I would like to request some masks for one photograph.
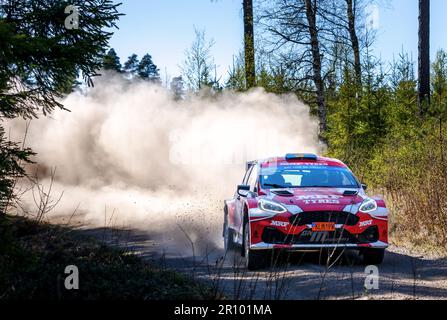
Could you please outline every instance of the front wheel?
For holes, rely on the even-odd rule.
[[[250,250],[250,234],[248,222],[246,222],[244,226],[244,242],[243,246],[244,254],[246,261],[246,266],[248,270],[256,270],[264,268],[266,265],[266,254],[264,250]]]
[[[226,205],[224,208],[224,219],[223,230],[224,246],[225,252],[236,248],[236,245],[234,241],[234,231],[229,227],[228,218],[228,209]]]
[[[383,261],[384,259],[385,249],[380,249],[368,248],[363,251],[362,256],[363,254],[363,263],[366,265],[380,265]]]
[[[236,248],[236,246],[234,242],[234,231],[230,228],[229,228],[227,223],[225,223],[224,226],[223,236],[224,240],[224,246],[225,252]]]

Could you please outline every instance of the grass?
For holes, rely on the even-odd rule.
[[[398,183],[402,186],[396,190],[391,189],[384,192],[391,214],[390,229],[390,233],[394,241],[402,245],[408,243],[413,248],[423,252],[435,252],[442,255],[446,255],[447,249],[447,177],[444,165],[440,166],[428,162],[417,167],[420,172],[415,180],[411,183],[405,184],[404,178]]]
[[[36,222],[23,218],[0,215],[0,284],[0,299],[19,300],[25,299],[74,300],[78,299],[89,300],[105,299],[109,300],[200,299],[214,299],[213,292],[209,287],[184,275],[149,264],[131,252],[121,249],[108,247],[69,228]],[[68,265],[76,265],[79,270],[79,290],[66,290],[64,284],[65,279],[68,275],[63,272]]]

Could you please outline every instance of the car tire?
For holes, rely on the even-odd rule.
[[[224,218],[223,231],[222,236],[223,234],[224,245],[225,253],[229,250],[235,249],[237,247],[235,243],[234,242],[234,230],[233,230],[229,227],[228,218],[228,209],[226,205],[224,207]]]
[[[385,249],[378,249],[368,248],[363,251],[362,256],[363,254],[363,263],[366,265],[381,265],[384,259]]]
[[[267,255],[265,250],[250,250],[249,231],[249,227],[247,221],[244,226],[244,230],[243,247],[242,249],[246,260],[246,266],[248,270],[252,271],[261,269],[266,267],[266,259]]]
[[[230,228],[229,227],[227,221],[225,221],[224,226],[223,236],[224,240],[224,246],[225,252],[232,250],[236,248],[236,244],[234,242],[234,231]]]

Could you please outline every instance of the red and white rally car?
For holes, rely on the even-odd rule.
[[[245,256],[248,269],[253,270],[265,266],[267,254],[276,249],[292,251],[310,251],[323,248],[349,248],[359,250],[365,264],[379,264],[383,261],[385,249],[388,245],[388,211],[383,199],[368,197],[365,192],[366,186],[361,184],[346,165],[338,160],[320,157],[312,154],[289,154],[284,157],[267,159],[247,163],[246,173],[232,200],[226,200],[224,210],[224,229],[223,233],[226,249],[241,247],[241,254]]]

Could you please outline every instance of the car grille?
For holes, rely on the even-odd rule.
[[[342,230],[338,230],[331,232],[313,232],[309,230],[305,230],[305,231],[295,238],[291,240],[291,244],[354,244],[358,242],[357,238],[345,230],[341,229]]]
[[[353,244],[358,243],[358,239],[347,231],[342,229],[331,232],[313,232],[309,229],[304,230],[301,234],[297,235],[286,234],[275,228],[268,227],[263,230],[262,239],[263,243],[276,244],[285,244],[289,245],[300,244]]]
[[[315,222],[333,222],[336,224],[340,224],[350,226],[356,225],[359,221],[359,217],[348,212],[332,211],[317,211],[315,212],[303,212],[296,215],[290,217],[289,221],[292,225],[297,226],[301,226],[311,224]]]

